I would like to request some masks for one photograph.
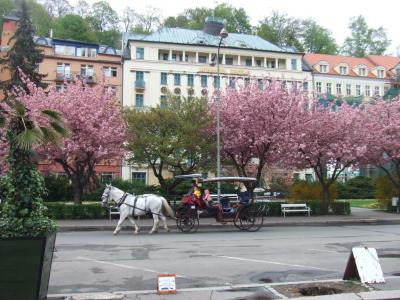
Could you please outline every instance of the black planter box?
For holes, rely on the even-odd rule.
[[[0,299],[9,300],[41,300],[46,299],[54,248],[56,232],[46,237],[38,238],[12,238],[0,239]]]

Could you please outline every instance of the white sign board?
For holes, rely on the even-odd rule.
[[[175,294],[176,292],[176,281],[175,283],[176,275],[174,274],[159,274],[158,277],[158,285],[157,283],[158,290],[158,294]]]
[[[356,278],[359,278],[362,283],[385,283],[382,270],[380,265],[378,256],[375,248],[360,247],[358,248],[353,248],[349,258],[343,278],[345,280]]]

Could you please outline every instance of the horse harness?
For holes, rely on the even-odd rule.
[[[161,214],[155,213],[154,213],[146,208],[147,201],[147,197],[143,196],[140,196],[144,198],[145,202],[145,208],[143,209],[136,207],[137,199],[138,201],[139,196],[137,195],[134,196],[134,204],[132,205],[125,203],[126,198],[130,195],[132,196],[134,195],[125,192],[121,198],[119,199],[117,203],[118,209],[124,204],[132,208],[133,208],[132,216],[135,217],[135,209],[137,209],[153,215],[163,216]]]

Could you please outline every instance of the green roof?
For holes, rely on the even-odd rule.
[[[186,45],[209,46],[213,46],[217,47],[221,37],[208,34],[200,30],[194,30],[178,28],[163,28],[148,35],[129,33],[124,36],[125,41],[139,41],[163,43],[182,44]],[[256,35],[241,34],[237,33],[229,33],[228,37],[224,39],[221,47],[230,48],[236,48],[256,50],[262,50],[262,51],[299,53],[295,48],[283,48],[269,42]]]

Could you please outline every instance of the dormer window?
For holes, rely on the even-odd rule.
[[[384,70],[380,69],[378,69],[377,72],[378,78],[384,78],[385,77],[385,73]]]
[[[362,67],[361,66],[358,70],[359,76],[366,76],[366,68]]]
[[[348,73],[347,67],[345,66],[340,66],[339,69],[340,74],[343,75],[347,75]]]
[[[323,73],[327,73],[328,71],[328,66],[324,64],[320,64],[320,72]]]

